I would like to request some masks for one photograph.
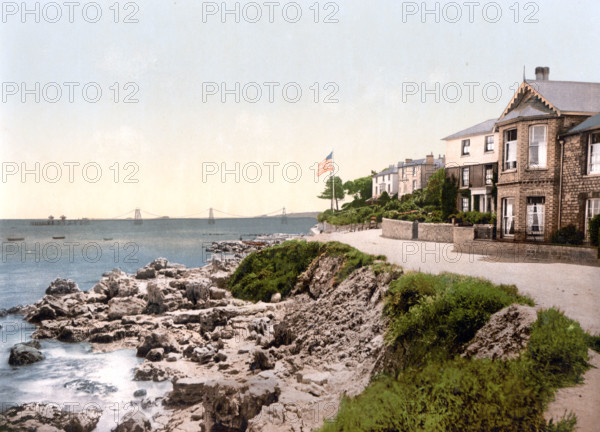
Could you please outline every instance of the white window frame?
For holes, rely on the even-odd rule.
[[[461,141],[461,154],[462,156],[466,156],[470,155],[470,139],[465,139]]]
[[[600,132],[599,132],[589,134],[588,143],[588,174],[600,174]]]
[[[495,145],[494,139],[494,135],[487,135],[489,136],[485,136],[485,140],[484,149],[485,152],[493,152],[494,150],[494,143]],[[488,148],[488,145],[491,144],[490,148]]]
[[[464,167],[462,168],[461,179],[461,187],[469,187],[470,177],[470,171],[469,167]],[[465,172],[466,174],[466,183],[465,180]]]
[[[600,198],[593,198],[586,201],[585,220],[585,224],[584,231],[586,238],[589,238],[589,223],[592,218],[598,214],[600,214]]]
[[[516,169],[517,163],[517,157],[518,133],[517,129],[512,129],[505,131],[504,159],[503,164],[504,170]],[[516,139],[509,141],[506,139],[509,132],[513,132],[511,131],[515,131]]]
[[[464,212],[469,212],[470,202],[469,198],[463,197],[462,200],[462,211]]]
[[[493,167],[491,166],[485,166],[485,184],[488,185],[492,185],[493,183]]]
[[[413,180],[412,185],[413,186],[412,189],[413,192],[417,190],[417,181],[415,180]]]
[[[503,198],[502,203],[502,225],[501,229],[503,237],[514,237],[515,207],[515,198]],[[509,201],[510,203],[510,208],[511,212],[508,215]],[[509,228],[507,233],[507,227],[512,227],[512,234]]]
[[[413,165],[412,176],[416,176],[417,174],[417,168],[418,167],[414,166]]]
[[[547,141],[548,143],[547,125],[543,124],[529,126],[529,137],[528,156],[529,168],[547,168]],[[534,140],[536,135],[535,130],[539,129],[543,130],[543,140]],[[533,162],[533,153],[535,149],[537,161]]]
[[[545,197],[527,197],[527,206],[526,210],[527,212],[526,231],[527,235],[544,235],[545,211]],[[534,220],[535,222],[537,217],[537,225],[534,225]],[[539,201],[537,202],[531,202],[533,201]],[[534,229],[535,226],[538,229]]]

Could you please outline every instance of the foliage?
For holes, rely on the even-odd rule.
[[[599,246],[600,240],[600,214],[595,216],[589,221],[588,228],[589,233],[590,237],[590,241],[593,246]]]
[[[337,208],[337,201],[343,199],[345,195],[342,181],[340,177],[334,176],[332,182],[331,178],[327,178],[325,184],[325,188],[322,193],[317,198],[331,200],[333,195],[336,202],[336,210]],[[332,186],[335,190],[335,195],[332,190]]]
[[[340,283],[355,270],[361,267],[370,265],[376,260],[385,260],[384,256],[374,256],[363,253],[347,245],[338,242],[320,243],[293,240],[252,253],[244,259],[229,279],[228,284],[229,289],[235,297],[247,300],[268,302],[273,294],[278,292],[284,297],[288,296],[294,287],[298,276],[306,270],[314,259],[323,253],[332,256],[345,256],[344,264],[335,278],[335,283]]]
[[[446,220],[448,219],[448,217],[456,211],[458,192],[458,187],[456,178],[453,174],[450,178],[446,178],[444,183],[442,187],[440,207],[442,212],[442,218]]]
[[[390,284],[383,313],[391,318],[386,338],[388,344],[403,352],[402,364],[407,365],[419,365],[431,360],[446,360],[458,353],[464,344],[474,336],[477,330],[485,324],[493,313],[515,302],[533,304],[530,299],[519,296],[514,288],[503,286],[496,286],[490,282],[482,279],[451,274],[444,274],[437,276],[419,273],[409,273]]]
[[[367,176],[352,180],[348,181],[343,184],[343,187],[347,194],[353,196],[355,201],[358,200],[364,202],[372,196],[372,176]]]
[[[465,223],[472,225],[477,224],[490,224],[495,222],[495,213],[484,213],[476,211],[470,211],[468,212],[460,212],[453,214],[449,217],[450,221],[453,217],[458,224]]]
[[[568,225],[568,226],[561,228],[552,234],[550,238],[550,243],[569,245],[582,245],[584,238],[584,233],[580,231],[573,225]]]
[[[446,176],[446,172],[444,168],[440,168],[430,176],[425,189],[424,196],[425,202],[429,204],[433,204],[437,206],[441,206],[442,198],[442,194],[445,182],[447,181]]]
[[[588,347],[599,353],[600,353],[600,335],[594,335],[587,333],[586,334],[586,338]]]
[[[546,427],[545,432],[574,432],[577,420],[576,415],[571,412],[556,423],[551,418]]]

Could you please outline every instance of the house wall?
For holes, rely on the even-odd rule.
[[[398,174],[387,174],[381,175],[373,176],[372,189],[372,196],[376,197],[380,196],[383,191],[384,190],[380,190],[383,184],[385,187],[385,191],[391,196],[398,193]],[[389,185],[390,190],[387,189],[388,185]]]
[[[552,233],[558,229],[558,203],[560,168],[560,145],[558,141],[558,137],[586,118],[581,116],[556,117],[530,118],[509,123],[499,126],[499,135],[498,150],[499,164],[497,206],[498,210],[497,227],[499,237],[503,236],[501,229],[502,220],[501,213],[502,199],[507,198],[515,198],[515,240],[522,241],[527,239],[526,230],[526,207],[527,197],[545,197],[544,240],[548,241]],[[529,128],[534,125],[547,125],[547,166],[543,168],[533,168],[528,167],[529,153]],[[504,170],[505,131],[517,127],[517,169]]]
[[[564,146],[563,178],[562,193],[562,202],[560,226],[574,225],[589,237],[589,233],[585,232],[585,219],[586,203],[589,198],[600,198],[600,175],[588,175],[588,151],[589,133],[585,133],[567,137]]]
[[[491,131],[490,133],[470,136],[460,138],[446,141],[446,167],[459,167],[464,165],[475,164],[493,163],[498,161],[498,134]],[[485,136],[494,135],[494,151],[489,152],[485,152]],[[466,156],[462,156],[462,140],[470,138],[470,155]]]

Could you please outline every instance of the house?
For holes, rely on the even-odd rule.
[[[571,129],[561,137],[563,163],[562,168],[562,182],[559,186],[560,198],[558,212],[558,226],[563,227],[573,224],[578,230],[583,231],[589,241],[589,234],[588,230],[589,220],[596,215],[600,214],[600,114],[597,114]]]
[[[394,195],[398,193],[398,167],[394,165],[390,165],[388,168],[372,177],[372,198],[378,198],[383,192],[387,192],[390,196]]]
[[[549,67],[537,67],[535,80],[524,80],[494,127],[498,137],[498,166],[497,198],[499,209],[497,221],[497,237],[506,240],[548,240],[553,232],[570,221],[576,222],[580,227],[584,225],[583,207],[591,205],[591,212],[595,212],[597,189],[595,153],[590,160],[589,151],[595,151],[594,119],[590,119],[589,127],[578,129],[586,120],[600,112],[600,83],[549,81]]]
[[[450,178],[455,177],[459,187],[459,194],[457,200],[457,208],[461,211],[495,212],[496,206],[494,190],[498,169],[498,136],[494,130],[497,119],[490,119],[443,138],[446,143],[446,175]]]
[[[403,162],[399,162],[397,167],[398,171],[398,199],[404,195],[412,193],[417,190],[425,188],[431,175],[436,171],[445,166],[445,157],[440,156],[436,159],[432,153],[425,158],[415,160],[407,159]]]

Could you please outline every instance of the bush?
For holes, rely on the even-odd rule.
[[[518,376],[513,374],[504,362],[494,362],[486,360],[468,360],[459,358],[445,363],[432,363],[420,370],[411,369],[401,373],[397,379],[387,376],[378,378],[361,394],[354,398],[344,398],[337,416],[334,421],[323,426],[320,432],[347,431],[384,431],[454,431],[458,432],[483,431],[542,431],[544,426],[543,407]]]
[[[344,264],[334,279],[336,284],[341,282],[354,271],[363,266],[371,265],[376,259],[385,260],[384,256],[377,257],[363,253],[347,245],[338,242],[320,243],[293,240],[252,253],[245,258],[231,276],[228,282],[228,288],[235,297],[247,300],[268,302],[273,294],[279,292],[283,298],[289,295],[296,283],[298,276],[306,270],[314,259],[322,254],[337,256],[343,255],[345,259]]]
[[[595,216],[589,221],[588,228],[590,237],[590,241],[593,246],[599,246],[600,238],[600,214]]]
[[[444,360],[449,359],[459,352],[464,344],[472,339],[478,329],[482,327],[493,313],[515,302],[532,304],[532,300],[518,295],[506,286],[495,286],[491,282],[481,279],[451,274],[444,274],[437,276],[418,273],[409,273],[390,284],[383,312],[391,318],[385,340],[397,350],[402,352],[399,362],[402,366],[411,365],[421,365],[432,360]]]
[[[553,233],[550,238],[550,243],[569,245],[582,245],[584,238],[584,233],[580,231],[573,225],[569,225],[562,228]]]
[[[495,223],[495,214],[491,213],[483,213],[475,211],[470,211],[468,212],[461,212],[452,214],[448,217],[448,221],[451,221],[453,217],[457,223],[466,223],[471,225],[480,224],[490,224]]]

